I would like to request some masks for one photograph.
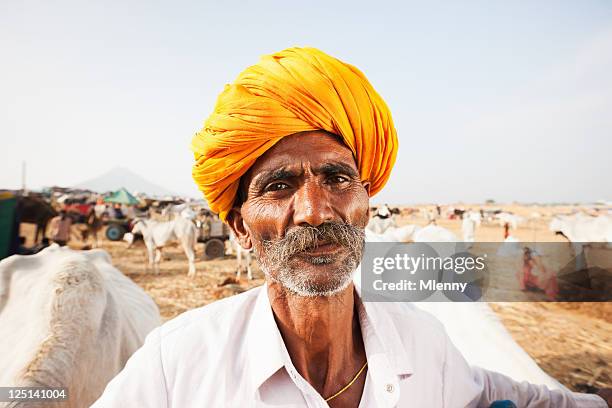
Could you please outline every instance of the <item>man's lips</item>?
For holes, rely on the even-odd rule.
[[[335,253],[343,247],[340,244],[331,242],[324,242],[318,244],[315,246],[311,247],[306,250],[300,253],[311,256],[317,256],[330,255]]]

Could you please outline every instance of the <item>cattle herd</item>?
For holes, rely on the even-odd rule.
[[[110,379],[120,371],[132,353],[142,345],[147,334],[161,323],[159,310],[152,298],[114,266],[109,254],[101,249],[89,249],[89,243],[77,241],[63,247],[51,245],[31,255],[14,255],[0,261],[0,342],[3,352],[0,356],[0,386],[22,387],[27,386],[66,387],[71,398],[60,407],[87,407],[99,396]],[[211,234],[219,220],[201,203],[172,202],[162,207],[149,203],[139,208],[128,222],[126,251],[136,237],[142,237],[148,261],[147,268],[151,274],[158,273],[163,247],[173,241],[178,242],[187,257],[186,270],[190,278],[207,271],[196,271],[195,252],[196,245],[218,239],[228,245],[226,251],[237,255],[237,280],[243,270],[251,280],[252,253],[241,249],[222,227],[214,238]],[[536,219],[540,222],[546,216],[535,212],[526,216],[487,207],[460,208],[435,206],[424,206],[417,208],[394,208],[384,205],[372,208],[367,231],[368,239],[393,242],[438,242],[459,241],[455,232],[441,225],[443,220],[459,219],[463,242],[475,242],[483,225],[498,225],[499,240],[512,240],[514,231]],[[561,386],[542,371],[511,338],[486,304],[475,305],[425,304],[421,306],[439,317],[459,347],[470,361],[500,371],[515,378],[544,383],[554,388]],[[612,242],[612,216],[609,209],[598,209],[595,214],[591,209],[570,214],[546,214],[550,233],[576,244],[588,242]],[[49,221],[57,215],[57,207],[39,204],[38,210],[29,202],[20,216],[22,222],[34,223],[37,227],[36,239],[40,240]],[[460,322],[472,319],[479,328],[466,332]],[[488,331],[488,338],[478,335],[483,331]]]

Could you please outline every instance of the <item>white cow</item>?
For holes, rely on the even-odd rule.
[[[415,306],[430,313],[441,321],[453,343],[471,365],[475,365],[490,370],[499,372],[512,378],[517,381],[528,381],[532,383],[545,385],[552,389],[563,389],[562,385],[545,373],[529,355],[517,344],[496,315],[485,302],[451,302],[447,300],[436,302],[414,302]],[[415,233],[415,241],[436,243],[457,242],[456,236],[450,231],[434,225],[430,225]],[[380,236],[366,231],[366,241],[371,242],[378,242]],[[355,273],[356,286],[360,287],[360,273]],[[444,247],[439,253],[454,252],[453,248],[449,247],[447,252]]]
[[[43,406],[71,408],[89,407],[102,393],[106,385],[123,367],[129,357],[142,345],[147,334],[161,323],[158,308],[146,293],[112,265],[110,257],[104,250],[78,251],[54,245],[34,255],[22,256],[16,255],[0,261],[0,365],[0,385],[15,387],[56,387],[67,388],[70,399],[60,405],[48,404]],[[40,405],[24,403],[19,407],[31,407]]]
[[[473,211],[469,211],[463,214],[462,229],[463,237],[463,241],[471,243],[475,241],[475,231],[477,226],[480,226],[481,222],[481,213]]]
[[[380,218],[388,218],[392,215],[391,211],[387,205],[388,204],[383,204],[382,206],[377,209],[374,215]]]
[[[179,216],[191,221],[195,221],[197,217],[197,213],[192,209],[189,207],[187,207],[180,212],[178,216]]]
[[[592,216],[579,213],[572,216],[554,216],[551,221],[549,227],[552,232],[561,232],[570,242],[612,242],[612,217],[606,215],[593,217]]]
[[[461,352],[470,365],[474,365],[506,375],[517,381],[526,381],[536,384],[542,384],[551,389],[563,389],[562,385],[543,371],[531,357],[518,345],[486,302],[414,302],[415,306],[430,313],[441,321],[453,343]]]
[[[458,240],[456,236],[449,230],[445,228],[435,225],[431,224],[421,229],[415,233],[414,240],[416,242],[457,242]]]
[[[414,225],[397,226],[394,214],[392,212],[386,204],[385,204],[376,211],[369,221],[366,227],[366,231],[376,236],[379,236],[380,241],[393,242],[411,242],[415,233],[419,228],[418,226]]]
[[[585,243],[599,242],[608,243],[612,243],[612,216],[605,215],[599,216],[592,216],[580,213],[574,215],[564,216],[559,215],[553,217],[549,225],[550,230],[557,233],[561,233],[565,238],[569,240],[576,256],[576,270],[581,270],[587,268],[588,260],[592,252],[588,245],[585,247]],[[589,254],[585,253],[585,248],[589,249]],[[609,258],[609,254],[606,258]]]
[[[243,269],[246,270],[248,279],[251,280],[253,279],[252,272],[252,248],[247,250],[248,249],[243,248],[232,233],[230,233],[230,246],[233,253],[235,253],[237,260],[237,274],[236,278],[240,280],[241,273]]]
[[[134,233],[128,232],[123,235],[122,240],[126,242],[128,244],[127,248],[131,248],[134,243],[135,239]]]
[[[166,220],[171,220],[179,216],[180,216],[189,220],[194,220],[197,215],[188,203],[182,203],[184,204],[170,205],[164,208],[161,213],[162,218]]]
[[[382,241],[391,242],[402,242],[406,243],[414,240],[415,235],[421,228],[415,225],[410,224],[399,227],[390,227],[380,234],[379,235]]]
[[[137,219],[134,223],[132,230],[132,234],[141,233],[148,253],[149,266],[155,273],[159,273],[159,264],[161,260],[161,248],[171,241],[176,240],[180,241],[182,247],[187,257],[189,264],[188,277],[194,277],[196,273],[195,262],[195,253],[194,249],[197,239],[197,230],[193,222],[182,217],[176,217],[174,220],[161,222],[152,220]]]
[[[513,229],[517,229],[518,225],[524,221],[524,218],[520,216],[507,212],[500,212],[502,213],[495,214],[495,218],[498,222],[500,226],[505,226],[503,225],[508,224]]]
[[[382,218],[376,215],[369,220],[366,229],[367,229],[376,234],[382,234],[388,229],[394,227],[398,227],[395,220],[395,216],[391,215],[386,218]]]

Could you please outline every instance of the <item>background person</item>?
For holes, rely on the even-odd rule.
[[[61,246],[65,246],[69,242],[71,234],[72,219],[63,208],[59,213],[59,215],[53,218],[50,222],[51,240]]]

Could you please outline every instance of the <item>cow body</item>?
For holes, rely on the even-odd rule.
[[[458,240],[456,236],[449,230],[445,228],[435,225],[431,224],[421,229],[415,233],[414,242],[457,242]]]
[[[612,242],[612,217],[606,215],[594,217],[580,213],[573,216],[555,216],[551,221],[549,227],[551,231],[562,233],[569,241],[578,243],[583,242]]]
[[[230,238],[229,240],[231,249],[233,253],[235,253],[237,261],[237,274],[235,278],[240,279],[242,271],[246,271],[248,280],[253,280],[252,271],[252,265],[253,257],[252,255],[253,249],[246,249],[242,247],[233,234],[230,234]]]
[[[503,225],[508,224],[511,229],[516,230],[519,224],[523,223],[524,219],[523,217],[507,212],[499,212],[494,216],[500,226],[505,226]]]
[[[108,382],[120,371],[131,354],[142,345],[147,334],[160,323],[159,311],[152,299],[139,287],[112,266],[109,255],[102,250],[76,251],[54,245],[35,255],[10,257],[0,262],[0,347],[6,351],[0,354],[0,385],[16,387],[59,387],[68,389],[69,399],[60,405],[67,408],[88,407],[99,397]],[[46,402],[20,405],[27,408],[61,406]]]
[[[159,273],[159,264],[161,260],[161,249],[171,241],[179,240],[187,257],[189,264],[188,275],[193,278],[196,274],[195,261],[195,252],[194,248],[197,240],[197,229],[193,222],[181,216],[177,216],[173,221],[160,222],[152,220],[144,220],[140,219],[136,220],[132,229],[132,234],[141,233],[147,250],[149,262],[149,266],[155,273]]]
[[[453,302],[444,297],[442,293],[438,292],[432,295],[431,301],[421,302],[413,302],[415,306],[435,316],[444,326],[450,338],[470,365],[474,365],[506,375],[517,381],[528,381],[532,383],[545,385],[551,389],[565,389],[562,385],[545,373],[529,355],[517,344],[487,303],[483,302]],[[434,225],[429,225],[416,232],[413,241],[429,243],[442,258],[453,255],[458,248],[457,238],[450,230]],[[366,241],[371,242],[377,242],[381,240],[380,236],[366,230]],[[354,277],[360,287],[361,277],[359,272]]]
[[[399,227],[390,227],[380,234],[379,234],[384,241],[389,242],[400,242],[405,243],[409,242],[414,241],[415,234],[420,230],[420,227],[410,224]]]
[[[389,217],[382,218],[377,215],[373,216],[369,221],[366,227],[367,229],[376,234],[383,234],[386,230],[390,228],[397,227],[396,221],[394,216],[389,213]]]

